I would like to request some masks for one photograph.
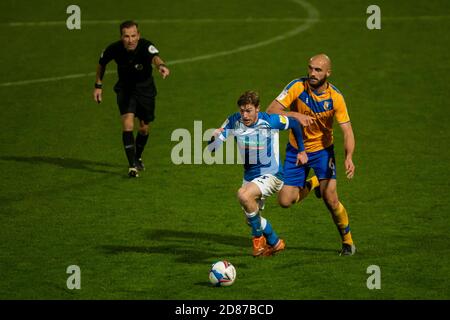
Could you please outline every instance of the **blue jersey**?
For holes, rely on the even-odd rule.
[[[279,155],[279,130],[287,130],[293,126],[289,122],[296,122],[295,125],[298,126],[297,122],[291,118],[276,114],[268,114],[264,112],[259,112],[257,121],[252,126],[246,126],[241,119],[241,114],[238,112],[229,116],[220,129],[220,133],[214,144],[214,148],[223,141],[230,135],[234,136],[237,142],[240,155],[244,165],[244,180],[250,181],[265,174],[271,174],[276,176],[281,179],[284,178],[282,174],[283,170]]]

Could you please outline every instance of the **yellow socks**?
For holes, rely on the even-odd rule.
[[[337,227],[342,239],[342,243],[352,245],[353,243],[351,232],[349,224],[349,220],[347,212],[344,206],[339,202],[338,207],[332,211],[332,217],[334,222]],[[311,190],[314,190],[315,188],[319,188],[319,182],[318,177],[314,176],[307,180],[304,188],[299,188],[299,193],[296,202],[297,203],[301,201],[308,196]]]
[[[344,206],[339,202],[339,205],[337,209],[333,210],[332,215],[334,222],[336,225],[340,233],[342,240],[343,243],[351,245],[353,242],[349,225],[349,221],[347,212]]]
[[[319,187],[319,181],[317,177],[315,176],[313,176],[313,177],[307,180],[304,188],[299,188],[299,194],[297,198],[296,203],[300,202],[302,200],[307,197],[311,190],[312,190],[317,187]]]

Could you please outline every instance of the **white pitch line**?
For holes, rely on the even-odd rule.
[[[386,21],[391,21],[395,22],[400,21],[419,21],[417,20],[433,21],[446,19],[450,19],[450,15],[429,16],[423,15],[425,16],[404,16],[390,17],[382,16],[381,18],[381,22]],[[353,17],[331,18],[324,18],[323,17],[322,22],[359,22],[366,21],[367,17],[368,16],[364,16],[362,17]]]
[[[264,41],[239,47],[231,50],[223,51],[211,54],[199,56],[191,58],[182,59],[176,60],[170,62],[172,65],[177,64],[197,61],[209,59],[213,58],[232,54],[268,45],[286,39],[302,32],[310,28],[313,24],[319,20],[319,13],[316,8],[308,3],[301,0],[292,0],[301,5],[305,8],[308,13],[308,18],[304,20],[306,23],[288,32],[283,34]]]
[[[247,17],[249,18],[237,19],[232,18],[224,19],[214,19],[210,18],[194,19],[134,19],[140,24],[186,24],[190,23],[194,24],[213,23],[298,23],[307,22],[310,18],[260,18]],[[434,20],[449,19],[450,15],[442,15],[432,16],[424,15],[422,16],[399,16],[395,17],[383,16],[381,20],[395,21]],[[31,27],[65,25],[67,21],[38,21],[36,22],[18,22],[0,23],[0,25],[6,25],[12,27]],[[364,16],[365,17],[350,17],[328,18],[324,18],[322,22],[347,22],[364,21],[368,18]],[[109,24],[120,24],[123,20],[83,20],[82,24],[90,25]]]
[[[285,33],[263,41],[243,46],[233,49],[200,56],[176,60],[167,62],[167,65],[172,65],[203,60],[205,60],[228,55],[253,49],[260,47],[266,46],[275,42],[281,41],[298,34],[310,28],[315,23],[319,21],[319,13],[317,9],[308,3],[302,0],[291,0],[300,5],[306,10],[308,17],[302,20],[304,24]],[[68,75],[64,76],[43,78],[37,79],[19,81],[0,83],[0,87],[16,86],[23,85],[47,82],[70,79],[95,76],[95,72],[85,73]],[[108,74],[116,72],[114,71],[107,71]]]
[[[194,24],[213,23],[287,23],[285,22],[300,23],[308,19],[302,18],[257,18],[247,17],[249,18],[237,19],[214,19],[210,18],[198,19],[134,19],[140,24],[171,24],[173,23],[178,24],[180,23],[185,24],[190,23]],[[39,22],[13,22],[7,23],[8,26],[13,27],[27,27],[46,26],[65,25],[67,21],[41,21]],[[121,20],[82,20],[82,24],[85,25],[112,24],[117,25],[124,21]]]
[[[92,77],[96,75],[96,72],[90,72],[92,73],[87,73],[75,74],[63,76],[44,78],[28,80],[18,81],[12,82],[0,83],[0,87],[17,86],[21,85],[25,85],[37,83],[51,82],[54,81],[72,79],[86,77]],[[115,71],[110,70],[105,72],[105,74],[113,74],[117,72]]]

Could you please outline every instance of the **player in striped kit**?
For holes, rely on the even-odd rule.
[[[322,197],[341,236],[342,243],[341,256],[351,256],[357,251],[353,242],[347,210],[340,201],[337,193],[336,170],[336,163],[334,149],[333,124],[335,119],[343,133],[345,157],[344,162],[345,171],[348,179],[352,179],[355,171],[355,166],[353,162],[353,155],[355,147],[355,140],[345,101],[341,92],[327,80],[331,74],[331,60],[326,54],[319,54],[312,57],[308,62],[308,77],[295,79],[289,83],[276,99],[272,102],[266,111],[270,114],[307,118],[307,123],[303,128],[304,146],[309,159],[306,165],[297,167],[296,162],[297,147],[293,133],[286,148],[286,157],[284,165],[285,184],[279,194],[280,205],[287,208],[305,198],[311,190],[320,191],[315,194]],[[316,175],[308,182],[306,179],[311,168]]]

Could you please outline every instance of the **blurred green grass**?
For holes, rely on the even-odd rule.
[[[0,298],[5,299],[449,299],[449,206],[448,195],[449,151],[445,146],[450,137],[446,98],[450,19],[443,16],[448,2],[377,1],[382,11],[382,30],[369,31],[365,25],[367,1],[324,2],[311,4],[320,12],[320,20],[306,31],[267,46],[210,59],[171,66],[172,75],[164,81],[156,75],[158,91],[156,118],[144,156],[147,170],[139,180],[126,179],[126,163],[121,144],[119,117],[112,88],[116,74],[106,75],[104,104],[98,105],[90,100],[94,76],[17,86],[0,86],[2,111],[0,141],[0,227]],[[193,120],[203,120],[203,130],[220,125],[227,115],[235,111],[235,101],[241,92],[251,88],[261,92],[263,106],[267,106],[289,81],[305,74],[307,58],[318,52],[327,52],[333,60],[333,82],[345,96],[356,137],[356,177],[350,182],[343,178],[342,135],[336,130],[339,196],[348,210],[358,254],[346,260],[337,256],[339,237],[324,205],[312,196],[299,205],[283,211],[273,198],[268,201],[265,214],[287,243],[287,250],[272,259],[253,259],[250,255],[250,234],[234,194],[242,180],[242,168],[237,165],[174,165],[171,161],[171,133],[178,128],[193,130]],[[295,2],[283,1],[281,5],[270,1],[196,1],[136,1],[133,7],[117,1],[77,1],[85,20],[160,19],[185,19],[178,23],[141,24],[141,34],[155,42],[166,62],[229,50],[282,35],[299,25],[282,18],[304,18],[308,14]],[[9,22],[65,21],[67,4],[54,1],[27,2],[2,1],[0,39],[7,45],[1,53],[1,83],[93,72],[102,48],[119,37],[115,24],[87,24],[77,31],[68,31],[64,25],[12,27]],[[209,287],[207,275],[210,263],[227,258],[237,267],[238,280],[226,290]],[[66,288],[66,267],[74,263],[81,267],[81,291],[71,291]],[[373,263],[381,268],[382,290],[368,290],[366,268]],[[247,19],[278,18],[280,22],[225,22],[219,19]],[[217,23],[191,23],[190,19],[218,19]],[[287,136],[282,134],[282,155]]]

